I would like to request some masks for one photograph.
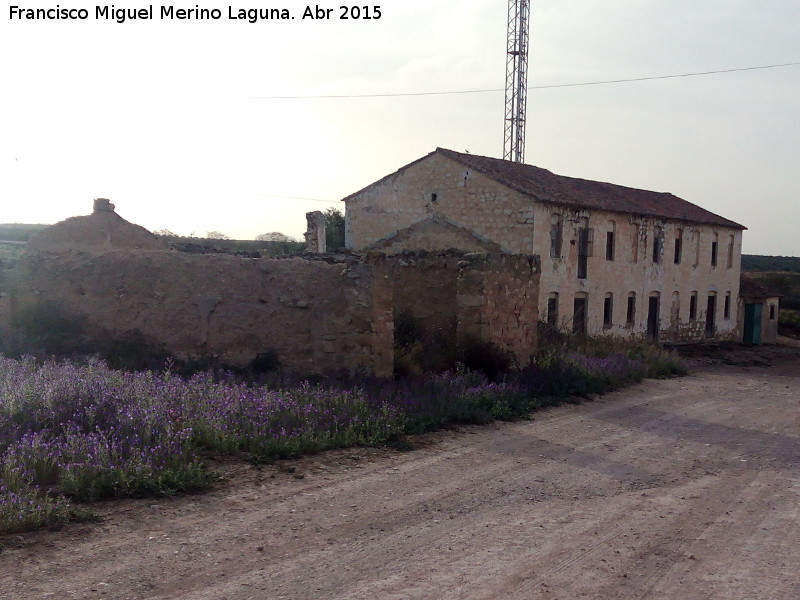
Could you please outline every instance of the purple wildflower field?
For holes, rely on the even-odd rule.
[[[68,519],[69,499],[89,501],[105,497],[169,494],[200,489],[214,482],[214,475],[205,470],[197,454],[203,449],[245,453],[264,458],[286,457],[327,448],[357,444],[376,444],[402,431],[406,420],[402,411],[383,402],[372,401],[360,390],[339,391],[305,383],[292,390],[281,391],[217,381],[206,372],[186,379],[169,374],[113,372],[101,362],[82,366],[67,362],[47,362],[40,365],[31,360],[0,359],[0,531],[22,530],[35,525],[56,525]]]
[[[204,372],[186,378],[170,373],[114,371],[101,362],[76,363],[0,357],[0,533],[60,525],[73,519],[90,517],[90,513],[74,504],[104,498],[166,495],[205,489],[218,478],[202,464],[203,451],[242,455],[261,462],[339,447],[383,444],[404,433],[420,433],[455,423],[486,423],[496,419],[510,420],[527,416],[534,409],[566,397],[604,393],[653,374],[652,361],[646,356],[632,358],[620,353],[598,357],[571,350],[543,354],[530,368],[493,383],[480,373],[465,370],[391,381],[369,381],[337,387],[303,382],[291,388],[276,390],[237,381],[232,375]]]

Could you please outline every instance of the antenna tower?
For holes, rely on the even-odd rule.
[[[521,163],[524,162],[525,138],[525,128],[529,19],[529,0],[509,0],[505,104],[504,150],[503,159]]]

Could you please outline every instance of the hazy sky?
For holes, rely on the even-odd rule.
[[[153,5],[155,19],[121,23],[95,18],[95,5],[87,2],[3,1],[0,27],[0,222],[51,222],[90,212],[93,197],[110,197],[122,217],[149,228],[202,235],[213,229],[241,239],[276,230],[300,237],[307,211],[344,206],[338,200],[440,146],[490,156],[502,156],[507,5],[505,0],[391,0],[380,4],[381,19],[340,21],[339,2],[318,5],[332,10],[330,21],[302,19],[305,2],[199,3],[200,8],[220,8],[221,20],[161,20],[159,3]],[[639,82],[531,90],[528,98],[526,161],[556,173],[672,193],[747,226],[743,252],[800,256],[800,65],[777,68]],[[800,2],[791,0],[532,0],[529,87],[713,71],[800,62]],[[34,8],[87,8],[88,20],[11,20],[11,5]],[[253,22],[228,19],[228,8],[288,8],[296,19]],[[363,95],[466,90],[501,90],[480,93],[407,97],[266,99],[271,96]],[[147,7],[143,2],[122,2],[116,8]]]

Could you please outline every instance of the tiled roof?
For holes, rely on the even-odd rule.
[[[741,297],[752,298],[763,298],[780,297],[784,295],[761,282],[753,279],[744,275],[740,276],[740,290],[739,294]]]
[[[453,160],[537,201],[548,202],[580,209],[590,209],[657,217],[722,226],[727,228],[746,229],[742,226],[671,194],[637,189],[618,185],[557,175],[545,169],[525,164],[487,157],[461,153],[437,147],[436,152]]]

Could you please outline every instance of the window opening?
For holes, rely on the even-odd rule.
[[[608,328],[612,326],[613,322],[613,296],[611,293],[607,293],[604,299],[603,324],[604,328]]]
[[[630,326],[634,324],[635,320],[636,298],[635,293],[631,292],[628,296],[627,301],[626,324]]]
[[[586,279],[588,275],[588,258],[592,255],[593,239],[593,230],[589,228],[582,228],[584,227],[578,229],[578,272],[577,277],[580,279]]]
[[[547,323],[554,327],[558,327],[558,293],[552,293],[548,299],[547,308]]]

